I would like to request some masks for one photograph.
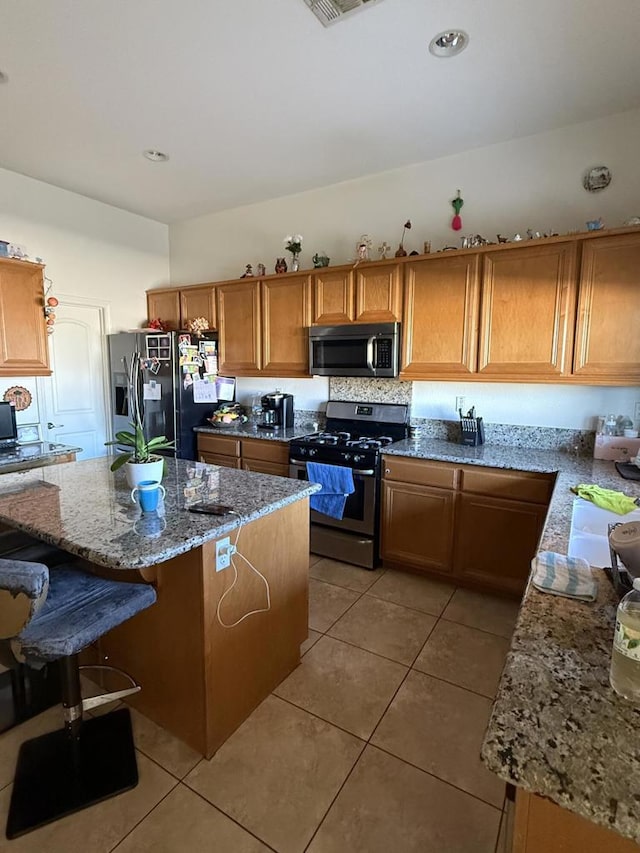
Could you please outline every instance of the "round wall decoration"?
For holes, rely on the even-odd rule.
[[[610,170],[605,166],[597,166],[587,171],[583,178],[583,185],[585,189],[590,192],[597,192],[603,190],[610,184],[612,177]]]
[[[3,396],[3,400],[14,404],[17,411],[24,411],[29,407],[32,401],[32,396],[30,391],[26,388],[22,386],[13,386],[6,390]]]

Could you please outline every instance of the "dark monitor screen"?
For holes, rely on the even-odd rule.
[[[15,443],[17,440],[17,433],[15,407],[8,402],[0,402],[0,442],[7,444]]]

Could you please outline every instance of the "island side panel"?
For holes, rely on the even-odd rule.
[[[308,626],[309,501],[305,499],[284,507],[243,527],[238,540],[238,551],[264,575],[270,586],[271,610],[248,617],[233,628],[224,628],[218,620],[217,609],[220,598],[233,582],[234,572],[232,568],[215,573],[213,555],[210,571],[205,567],[204,577],[207,723],[208,757],[212,755],[254,709],[299,664],[301,643],[308,637]],[[227,624],[234,623],[246,613],[266,607],[266,591],[264,583],[242,560],[234,556],[239,575],[236,587],[225,597],[220,610],[221,620]],[[236,532],[231,532],[231,543],[235,542]]]
[[[155,575],[156,603],[102,637],[98,643],[101,661],[127,672],[141,685],[142,691],[126,701],[149,718],[181,739],[204,755],[206,750],[203,607],[203,548],[197,548],[141,573],[150,580]],[[97,567],[98,572],[120,580],[133,580],[134,572],[113,572]]]

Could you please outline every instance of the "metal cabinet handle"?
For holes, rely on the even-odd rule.
[[[48,422],[47,425],[48,429],[61,428],[65,426],[61,424],[55,424],[52,422]]]

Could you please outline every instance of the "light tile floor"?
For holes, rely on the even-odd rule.
[[[304,853],[495,853],[504,816],[504,787],[480,762],[478,753],[518,610],[517,604],[415,575],[381,570],[371,572],[312,555],[310,562],[310,629],[301,664],[256,710],[209,762],[135,711],[133,717],[141,784],[132,791],[11,842],[0,837],[0,853],[111,853]],[[5,823],[15,759],[20,741],[60,726],[59,712],[54,709],[0,737],[0,836]]]

